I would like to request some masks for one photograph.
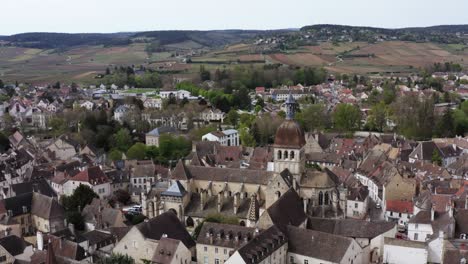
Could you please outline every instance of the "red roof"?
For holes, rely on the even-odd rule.
[[[95,185],[104,183],[109,182],[109,180],[105,174],[100,168],[99,166],[94,166],[96,167],[91,167],[87,169],[80,172],[70,179],[70,180],[77,181],[87,182],[91,184],[91,185]]]
[[[411,201],[393,200],[389,200],[387,201],[386,202],[386,211],[396,212],[401,213],[408,213],[412,214],[413,212],[413,204]]]
[[[264,93],[265,91],[265,87],[257,87],[255,88],[256,92],[257,93]]]

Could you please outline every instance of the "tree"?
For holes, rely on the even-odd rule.
[[[380,131],[378,132],[383,132],[384,128],[385,128],[387,119],[386,120],[387,112],[387,108],[384,102],[382,101],[372,107],[369,114],[368,124],[370,129],[373,130]]]
[[[453,111],[449,108],[447,108],[443,115],[440,117],[436,125],[435,132],[436,135],[440,137],[444,137],[448,138],[456,136],[455,135],[455,124],[453,115]]]
[[[127,255],[117,254],[112,253],[110,257],[106,257],[99,260],[98,263],[99,264],[133,264],[135,263],[134,259]]]
[[[52,134],[55,136],[57,136],[61,135],[65,133],[68,127],[66,124],[64,119],[60,117],[54,117],[49,120],[48,125],[52,130]]]
[[[357,106],[349,104],[338,104],[333,114],[333,121],[335,128],[341,131],[348,132],[353,132],[360,128],[361,114],[359,109]]]
[[[256,142],[254,136],[250,133],[248,128],[244,126],[243,126],[239,128],[239,137],[241,142],[243,146],[251,147],[255,147],[256,146]]]
[[[131,199],[131,195],[125,190],[121,189],[114,191],[114,199],[118,202],[123,205],[126,205]]]
[[[326,111],[325,105],[321,104],[313,104],[306,107],[300,112],[296,113],[295,119],[299,122],[306,131],[322,130],[329,126],[327,121],[329,120],[328,115]]]
[[[204,66],[202,65],[201,64],[199,72],[200,74],[200,78],[202,81],[206,81],[211,79],[211,76],[210,71],[206,70]]]
[[[82,210],[85,206],[91,203],[94,198],[99,198],[99,197],[89,186],[81,184],[74,191],[72,195],[68,196],[65,196],[61,199],[63,199],[62,203],[66,210],[71,211],[78,211]]]
[[[116,149],[112,149],[109,153],[109,158],[111,161],[115,161],[123,159],[122,158],[122,152],[120,150]]]
[[[442,159],[439,153],[435,148],[432,154],[432,163],[437,164],[435,165],[441,166],[442,164]]]
[[[402,96],[392,105],[393,119],[395,122],[399,133],[410,139],[423,140],[429,139],[432,137],[435,123],[434,110],[434,103],[433,99],[425,99],[421,100],[417,97],[413,96]]]
[[[130,135],[130,132],[125,128],[121,128],[117,133],[113,135],[113,139],[114,145],[117,149],[123,152],[125,152],[129,149],[132,144],[132,139]]]
[[[66,215],[67,222],[73,224],[76,229],[79,230],[84,230],[85,228],[85,224],[84,219],[80,212],[76,211],[68,211],[67,210]]]
[[[227,113],[226,118],[227,123],[228,123],[236,127],[238,123],[239,115],[237,111],[238,110],[232,109]]]
[[[142,160],[145,158],[146,154],[146,145],[142,143],[138,142],[128,149],[127,154],[127,158],[130,159]]]

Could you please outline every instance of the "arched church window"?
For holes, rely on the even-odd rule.
[[[324,200],[325,205],[328,205],[329,203],[329,194],[327,191],[325,194],[325,202]]]
[[[294,151],[291,151],[290,154],[290,159],[294,159],[295,155]]]
[[[284,159],[288,159],[288,152],[286,151],[284,151]]]
[[[323,205],[323,194],[321,190],[319,193],[319,200],[318,198],[319,202],[318,200],[319,204],[319,205]]]
[[[278,156],[277,154],[278,158],[278,159],[282,159],[282,154],[281,150],[278,150]]]

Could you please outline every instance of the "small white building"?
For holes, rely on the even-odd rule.
[[[111,186],[109,178],[105,174],[98,166],[94,166],[96,167],[91,167],[80,172],[66,181],[63,185],[63,190],[64,194],[68,196],[73,194],[74,190],[83,184],[88,186],[92,188],[95,193],[102,199],[109,197],[111,194]]]
[[[455,221],[453,217],[453,211],[450,207],[445,213],[435,212],[433,208],[429,211],[420,211],[411,218],[408,223],[408,237],[410,240],[424,242],[438,235],[437,231],[438,232],[443,231],[449,237],[453,237],[455,229]]]
[[[413,210],[414,206],[412,201],[394,200],[387,200],[385,205],[385,219],[388,221],[393,221],[397,223],[399,227],[405,227],[407,226],[410,219],[413,215]]]
[[[93,109],[94,105],[94,103],[90,101],[84,101],[86,102],[82,102],[80,105],[81,108],[84,108],[91,111]]]
[[[160,98],[148,98],[144,100],[143,104],[144,108],[162,109],[162,99]]]
[[[177,99],[182,99],[191,97],[191,93],[185,90],[163,90],[159,92],[159,96],[164,99],[167,99],[173,96]]]
[[[423,242],[411,241],[401,239],[389,238],[385,238],[384,243],[384,250],[383,263],[394,264],[424,264],[428,263],[428,252],[426,243]]]
[[[369,191],[367,186],[360,185],[354,188],[350,188],[348,191],[346,207],[346,217],[349,218],[360,219],[364,219],[367,215],[368,206],[369,202]]]
[[[202,140],[205,141],[214,141],[218,142],[223,146],[238,146],[240,145],[239,138],[239,134],[237,130],[233,129],[227,129],[229,130],[220,131],[216,131],[208,133],[202,136]]]

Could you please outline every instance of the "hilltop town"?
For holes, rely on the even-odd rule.
[[[139,67],[108,68],[102,77],[113,83],[80,84],[55,82],[42,84],[0,82],[1,117],[0,150],[0,263],[198,263],[202,264],[239,263],[465,263],[468,256],[468,137],[464,137],[468,130],[468,75],[461,66],[453,63],[434,64],[423,73],[404,76],[377,76],[332,74],[322,69],[281,67],[259,70],[240,67],[234,70],[200,68],[195,79],[173,78],[171,85],[164,85],[158,74]]]

